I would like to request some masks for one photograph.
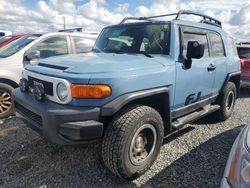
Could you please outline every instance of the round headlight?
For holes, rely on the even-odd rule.
[[[60,100],[64,102],[65,101],[66,101],[69,96],[69,91],[68,93],[67,87],[64,83],[60,82],[57,86],[57,95]]]

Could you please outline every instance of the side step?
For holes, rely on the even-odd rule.
[[[190,123],[213,112],[214,112],[221,108],[220,107],[219,105],[210,105],[203,107],[201,110],[197,111],[194,112],[179,118],[176,120],[172,122],[172,126],[174,129],[178,129],[182,128],[185,124]]]

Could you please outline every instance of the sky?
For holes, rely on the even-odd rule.
[[[126,0],[128,1],[122,0],[0,0],[0,30],[9,30],[15,33],[39,33],[55,31],[63,28],[63,17],[65,17],[66,23],[66,28],[82,27],[84,30],[99,31],[105,26],[118,23],[126,16],[147,16],[171,13],[177,12],[182,9],[196,11],[216,18],[222,21],[223,28],[238,40],[243,41],[250,41],[250,0]]]

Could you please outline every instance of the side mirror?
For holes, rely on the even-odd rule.
[[[40,57],[40,51],[38,50],[32,50],[28,52],[27,52],[26,56],[27,60],[28,60],[31,61],[29,60],[39,59]]]
[[[187,69],[191,68],[192,62],[193,57],[195,59],[199,59],[203,57],[204,53],[204,46],[203,44],[199,44],[199,42],[197,41],[188,41],[187,48],[187,52],[186,56],[187,58],[185,62],[185,65]]]
[[[204,53],[204,46],[203,44],[199,44],[199,42],[197,41],[189,41],[187,45],[187,53],[186,55],[187,59],[193,59],[191,58],[199,59],[203,57]]]

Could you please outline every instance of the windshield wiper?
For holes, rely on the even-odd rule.
[[[154,57],[145,51],[140,51],[137,53],[145,55],[147,57],[152,58]]]

